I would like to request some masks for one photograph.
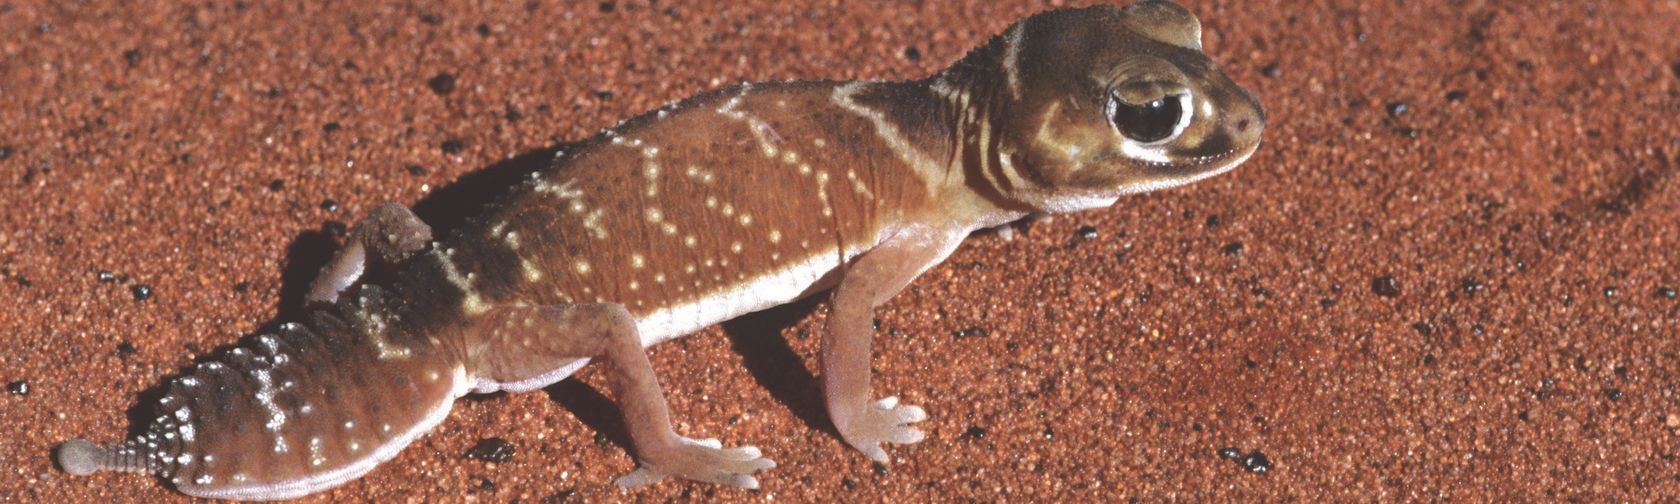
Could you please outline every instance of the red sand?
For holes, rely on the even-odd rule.
[[[443,426],[364,478],[314,498],[318,501],[584,500],[1056,500],[1649,500],[1680,495],[1680,299],[1680,211],[1680,7],[1673,2],[1432,2],[1373,5],[1259,1],[1191,3],[1205,22],[1207,50],[1268,106],[1267,144],[1244,168],[1193,187],[1126,199],[1113,209],[1060,217],[1011,242],[980,235],[880,310],[876,387],[931,411],[927,442],[891,450],[895,463],[875,469],[830,434],[811,375],[823,309],[807,306],[759,315],[653,350],[682,431],[760,446],[779,463],[756,493],[673,482],[626,492],[609,482],[633,467],[596,371],[538,394],[464,399]],[[0,500],[67,502],[178,498],[155,478],[122,474],[70,479],[51,465],[50,446],[69,437],[119,438],[166,375],[287,315],[332,247],[323,223],[347,223],[382,202],[418,203],[434,219],[464,212],[436,189],[479,169],[528,170],[543,151],[665,102],[734,81],[797,78],[911,78],[931,73],[1036,6],[984,1],[793,6],[759,0],[722,7],[636,1],[555,5],[294,8],[225,1],[157,9],[0,2],[0,292],[12,301],[0,310],[1,382],[27,381],[28,394],[0,393]],[[499,465],[462,457],[467,448],[492,435],[512,441],[518,453]],[[1263,452],[1270,471],[1254,474],[1218,451]],[[454,89],[440,96],[428,82],[447,72]]]

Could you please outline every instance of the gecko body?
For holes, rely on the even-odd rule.
[[[677,435],[644,348],[738,316],[832,290],[831,309],[820,355],[825,404],[843,440],[871,459],[886,462],[882,443],[915,443],[923,434],[911,425],[927,417],[920,408],[874,397],[869,386],[870,311],[953,251],[968,234],[1032,215],[1107,207],[1124,195],[1185,184],[1232,169],[1258,147],[1265,117],[1259,103],[1201,54],[1199,22],[1185,9],[1169,2],[1145,1],[1126,8],[1057,9],[1024,19],[937,75],[910,82],[802,82],[744,85],[706,93],[632,119],[568,151],[512,189],[469,224],[439,238],[400,204],[381,207],[356,225],[347,244],[310,288],[308,314],[172,381],[144,435],[109,448],[77,439],[60,445],[57,461],[74,475],[107,470],[155,473],[189,495],[234,499],[278,499],[313,493],[359,477],[443,420],[456,398],[469,393],[532,390],[559,381],[590,361],[605,365],[640,466],[617,481],[628,487],[672,477],[756,488],[755,472],[775,466],[757,450]]]

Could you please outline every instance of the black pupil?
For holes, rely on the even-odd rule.
[[[1183,112],[1180,99],[1176,96],[1166,96],[1141,105],[1133,105],[1115,97],[1111,120],[1115,127],[1128,138],[1142,142],[1152,142],[1166,139],[1173,134]]]

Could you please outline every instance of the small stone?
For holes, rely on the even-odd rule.
[[[903,54],[906,59],[912,61],[919,61],[921,58],[921,52],[916,46],[910,46],[905,48]]]
[[[440,147],[441,151],[447,154],[455,154],[464,150],[464,143],[458,139],[450,138],[452,139],[447,139],[440,143]]]
[[[1373,292],[1380,296],[1392,298],[1401,294],[1401,288],[1396,278],[1388,275],[1384,275],[1372,279],[1371,284],[1371,288]]]
[[[1242,458],[1240,462],[1245,469],[1252,473],[1261,474],[1268,472],[1270,468],[1270,461],[1263,453],[1257,450]]]
[[[330,213],[338,211],[338,203],[334,199],[328,198],[322,201],[319,206],[323,210]]]
[[[1277,63],[1272,63],[1264,66],[1260,71],[1261,75],[1268,78],[1276,78],[1281,76],[1281,69]]]
[[[1680,293],[1675,288],[1664,286],[1665,287],[1660,287],[1655,291],[1655,295],[1662,298],[1673,299],[1680,297]]]
[[[1235,459],[1242,455],[1239,449],[1234,447],[1224,447],[1217,450],[1217,454],[1220,458],[1229,459]]]
[[[1459,102],[1464,100],[1468,97],[1468,93],[1463,90],[1451,90],[1444,95],[1445,99],[1450,102]]]
[[[1396,101],[1397,102],[1390,102],[1386,108],[1388,115],[1396,118],[1408,112],[1409,111],[1409,107],[1408,103]]]
[[[107,270],[102,270],[96,273],[96,278],[98,282],[105,283],[110,283],[115,281],[115,275],[111,272]]]
[[[284,188],[284,180],[276,179],[271,181],[268,185],[268,190],[277,192]]]
[[[150,286],[143,284],[138,284],[131,287],[131,294],[136,301],[146,301],[152,296],[153,290]]]
[[[464,453],[464,457],[498,463],[507,461],[516,453],[515,445],[502,438],[496,437],[489,437],[481,440],[474,446]]]
[[[437,95],[447,95],[455,89],[456,85],[455,77],[451,73],[444,72],[436,75],[428,80],[428,85]]]
[[[1098,237],[1098,231],[1094,226],[1086,225],[1076,229],[1076,235],[1083,240],[1092,240]]]
[[[7,384],[7,389],[11,394],[19,396],[27,396],[30,392],[30,387],[27,380],[17,380]]]
[[[1222,252],[1228,255],[1236,255],[1241,253],[1244,249],[1244,244],[1239,241],[1237,242],[1232,242],[1221,248]]]

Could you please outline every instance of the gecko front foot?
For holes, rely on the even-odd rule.
[[[777,466],[774,461],[764,457],[758,447],[746,446],[724,449],[718,439],[695,440],[679,436],[674,444],[640,456],[640,468],[615,480],[616,484],[622,487],[635,487],[659,481],[666,476],[675,476],[692,480],[747,489],[758,489],[759,483],[752,473]]]
[[[880,463],[886,463],[890,460],[880,443],[909,444],[920,442],[926,436],[921,430],[907,425],[928,419],[926,412],[918,406],[898,404],[898,397],[887,397],[868,405],[858,414],[836,426],[845,441],[871,460]]]

